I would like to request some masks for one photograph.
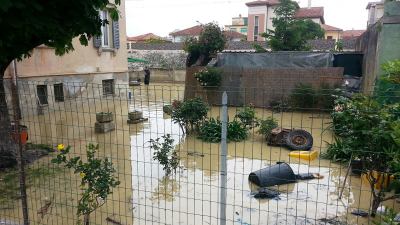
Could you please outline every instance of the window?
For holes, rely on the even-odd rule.
[[[241,28],[240,31],[241,33],[246,34],[247,34],[248,31],[247,28]]]
[[[131,49],[134,49],[134,43],[131,43]]]
[[[235,31],[236,33],[236,28],[230,28],[230,31]]]
[[[48,103],[48,98],[47,85],[37,85],[37,89],[38,103],[41,105],[47,105]]]
[[[257,41],[258,40],[259,28],[259,17],[257,16],[255,16],[254,27],[254,41]]]
[[[130,43],[127,43],[127,49],[130,49]]]
[[[329,40],[333,40],[333,36],[327,36],[328,41]]]
[[[54,97],[56,102],[63,102],[64,100],[63,84],[61,83],[59,84],[54,84]]]
[[[104,80],[102,81],[103,91],[103,95],[105,96],[110,95],[114,95],[114,79],[107,79],[109,80]]]
[[[101,39],[101,46],[104,47],[114,47],[112,46],[113,40],[112,42],[113,38],[112,21],[107,10],[104,10],[100,11],[100,16],[102,21],[107,21],[107,23],[103,23],[105,24],[101,27],[102,34]]]

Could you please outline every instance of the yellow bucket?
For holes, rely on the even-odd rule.
[[[318,151],[314,150],[315,151],[293,151],[289,153],[289,156],[295,158],[297,158],[310,161],[314,160],[319,156]]]

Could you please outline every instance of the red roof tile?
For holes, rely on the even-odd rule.
[[[342,37],[344,39],[351,39],[359,37],[366,31],[364,30],[347,30],[343,32]]]
[[[234,31],[224,31],[224,35],[229,39],[240,38],[246,38],[246,35],[244,35],[238,32]]]
[[[152,39],[161,39],[163,38],[152,33],[146,33],[148,34],[138,35],[140,36],[128,37],[127,40],[130,41],[137,41],[135,42],[146,41]]]
[[[264,6],[262,5],[271,6],[278,5],[280,4],[280,0],[256,0],[258,1],[254,1],[246,3],[247,6]]]
[[[202,27],[201,25],[197,25],[197,26],[192,27],[182,30],[170,33],[171,36],[196,36],[200,35],[201,31],[202,31]]]
[[[314,18],[319,18],[321,19],[323,24],[325,23],[324,18],[324,8],[322,7],[313,7],[309,8],[300,8],[296,13],[295,18],[300,18],[304,19],[309,18],[309,19]]]
[[[326,31],[342,31],[342,29],[325,24],[322,24],[321,27]]]

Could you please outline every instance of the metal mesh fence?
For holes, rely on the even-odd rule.
[[[65,83],[61,84],[30,82],[19,82],[19,96],[22,115],[21,124],[27,126],[29,139],[25,149],[29,218],[30,224],[76,224],[78,220],[76,213],[78,200],[81,194],[80,177],[71,170],[51,162],[57,153],[53,151],[59,143],[72,147],[70,157],[79,156],[86,158],[86,146],[90,143],[99,144],[98,157],[109,157],[116,169],[117,178],[121,183],[106,200],[106,204],[91,214],[89,224],[220,224],[220,159],[220,143],[211,143],[200,140],[196,132],[186,132],[163,110],[164,106],[173,104],[174,100],[184,101],[185,86],[181,84],[152,84],[148,86],[132,86],[109,84]],[[371,193],[369,184],[359,176],[351,175],[347,177],[348,165],[333,162],[324,158],[304,159],[289,156],[290,152],[286,147],[268,145],[264,135],[258,133],[259,127],[247,129],[248,137],[242,142],[229,141],[227,147],[226,224],[373,224],[372,220],[350,214],[355,210],[370,211]],[[325,92],[305,97],[300,95],[300,100],[311,101],[312,106],[283,104],[274,104],[255,108],[257,119],[275,118],[280,128],[305,130],[313,136],[313,150],[319,157],[336,138],[331,128],[330,109],[313,103],[319,101],[323,95],[330,96],[332,92]],[[319,179],[302,180],[270,187],[281,194],[268,199],[258,199],[253,196],[259,188],[248,180],[250,173],[282,162],[287,163],[295,174],[320,174]],[[0,172],[0,224],[22,224],[22,218],[17,169],[7,169]],[[154,149],[150,148],[150,139],[160,138],[169,133],[174,140],[173,144],[180,160],[177,172],[167,177],[160,162],[153,158]],[[103,132],[95,132],[97,112],[111,112],[113,116],[112,124],[98,128]],[[138,120],[136,124],[128,124],[129,112],[142,111],[144,120]],[[220,106],[209,105],[207,118],[221,118]],[[238,120],[236,116],[243,106],[228,106],[228,121]],[[394,200],[384,202],[385,207],[398,208],[398,203]],[[261,88],[251,88],[251,93],[259,99],[262,95],[254,95],[257,91],[263,92]],[[195,93],[206,101],[208,89],[203,89],[204,93]],[[251,98],[245,98],[244,107],[252,104]],[[216,95],[223,95],[217,90],[210,90]],[[343,187],[343,197],[338,198]],[[227,92],[231,97],[237,94]],[[199,89],[185,87],[194,91]],[[282,96],[275,92],[275,96]]]

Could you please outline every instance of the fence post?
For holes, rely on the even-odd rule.
[[[226,223],[226,198],[227,192],[226,188],[227,182],[227,129],[228,117],[227,102],[228,98],[226,92],[224,92],[222,98],[222,110],[221,114],[222,122],[221,147],[220,160],[220,176],[221,174],[220,185],[220,225],[225,225]]]
[[[13,143],[14,147],[15,147],[18,164],[19,177],[20,189],[21,201],[24,225],[29,225],[28,207],[27,202],[26,184],[25,163],[23,157],[24,147],[25,147],[23,143],[21,143],[20,130],[20,121],[21,111],[20,106],[18,89],[17,72],[16,62],[15,59],[12,63],[13,67],[12,78],[11,90],[12,104],[14,116],[14,131],[16,143]]]

